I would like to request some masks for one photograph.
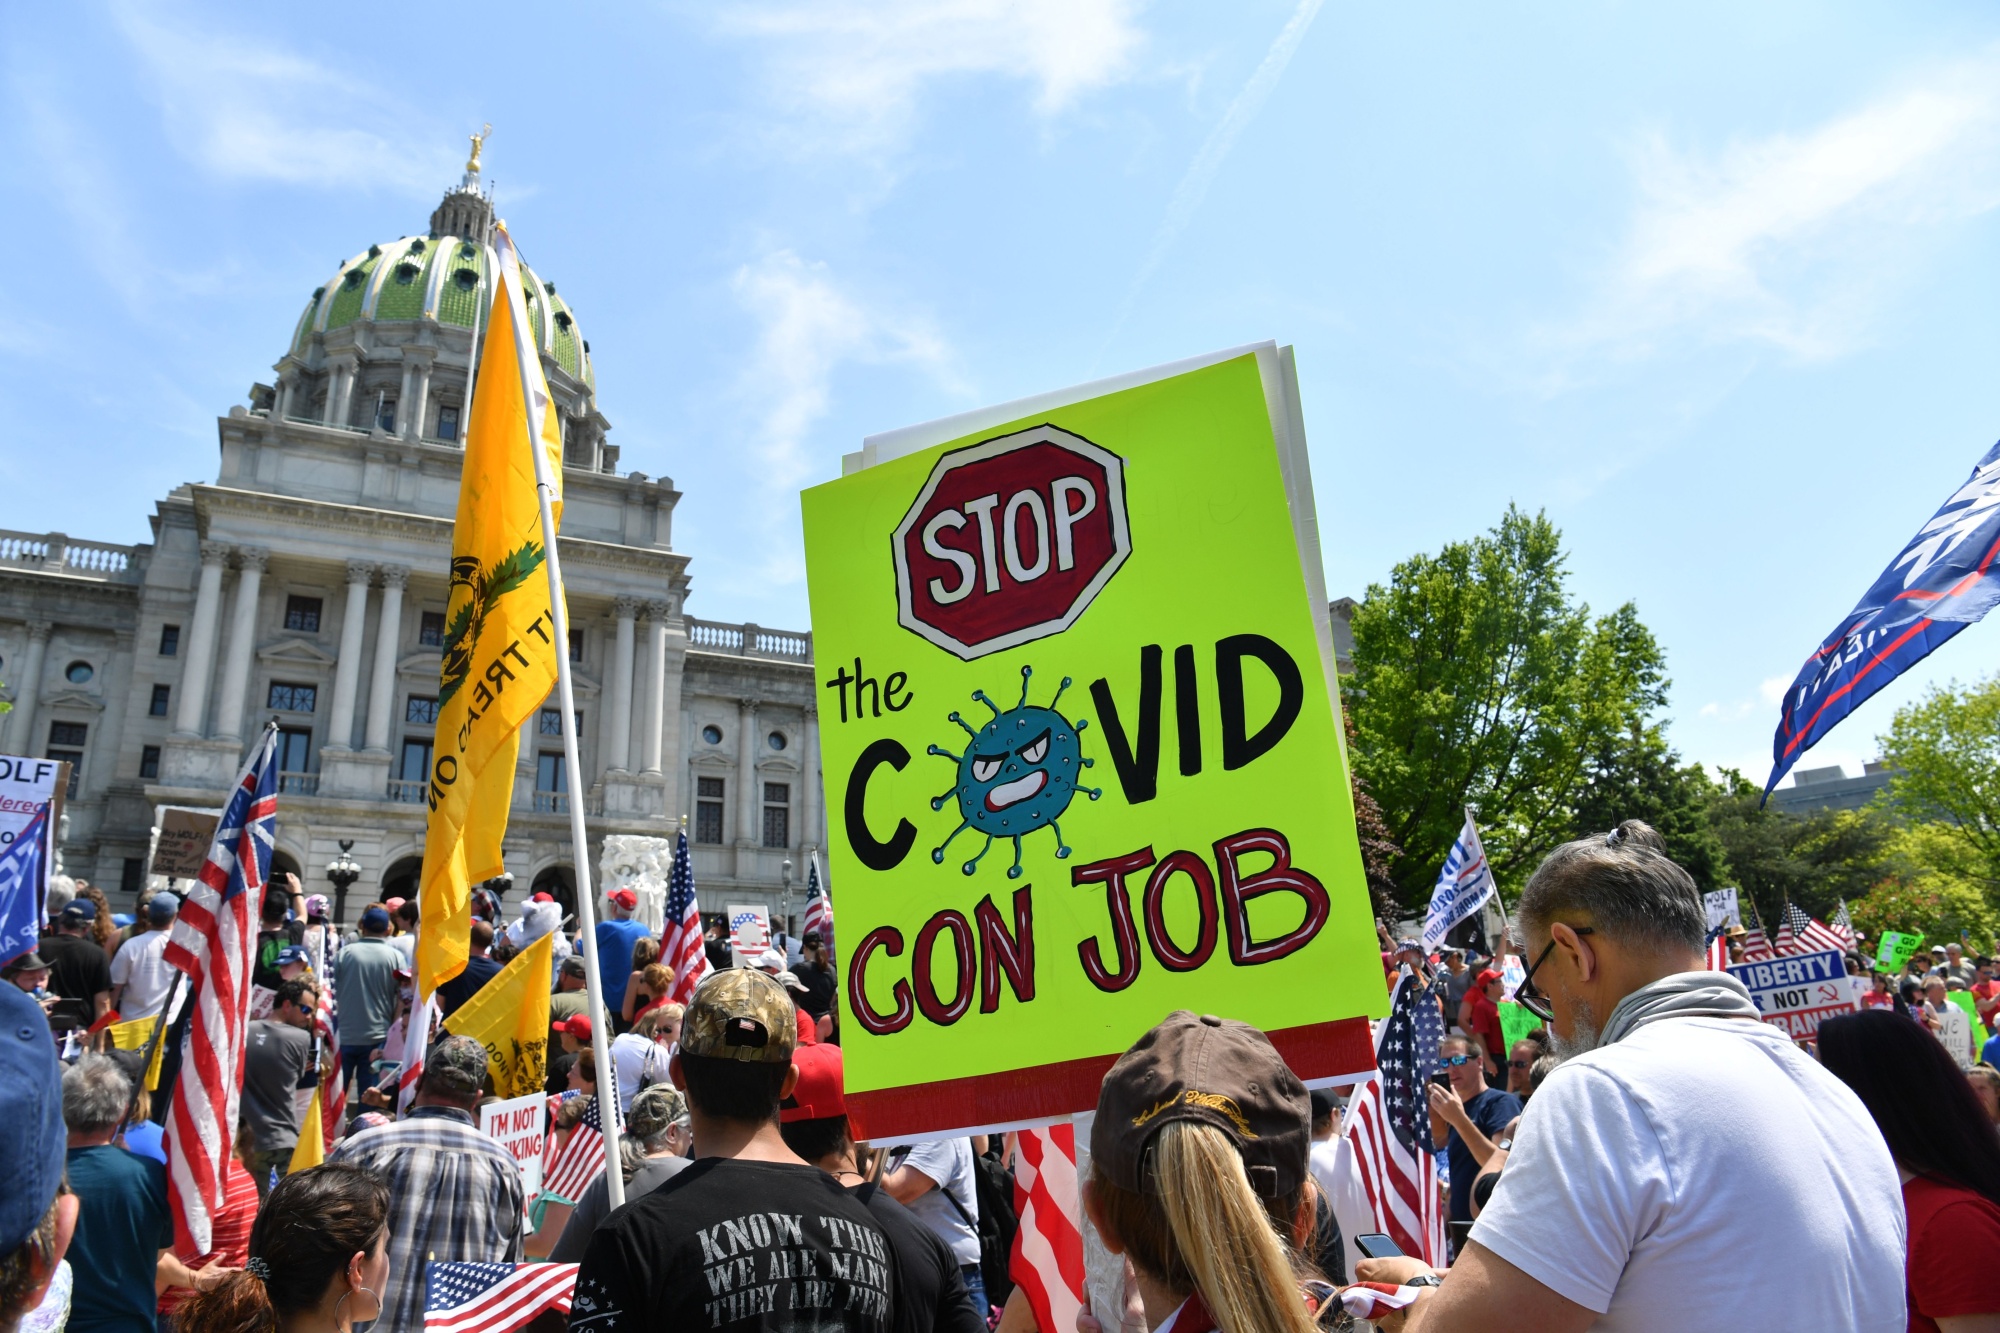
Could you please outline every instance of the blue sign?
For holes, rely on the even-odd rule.
[[[1774,763],[1765,788],[1766,796],[1807,750],[1864,701],[2000,602],[2000,579],[1992,568],[2000,550],[2000,443],[1978,462],[1969,478],[1921,528],[1846,617],[1805,663],[1785,696],[1773,751]]]

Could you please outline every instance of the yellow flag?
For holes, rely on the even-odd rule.
[[[288,1170],[291,1174],[321,1165],[325,1159],[321,1098],[321,1090],[315,1087]]]
[[[519,263],[504,229],[496,229],[492,248],[499,260],[489,321],[477,371],[454,534],[420,902],[416,982],[420,998],[462,971],[469,953],[470,888],[503,871],[501,844],[507,826],[521,723],[542,704],[557,680],[557,638],[549,593],[532,448],[546,450],[554,516],[560,520],[561,434],[523,303]]]
[[[106,1026],[114,1047],[121,1050],[143,1050],[153,1034],[156,1024],[156,1016]],[[156,1091],[159,1084],[165,1043],[164,1039],[155,1048],[146,1072],[145,1085],[148,1091]]]
[[[443,1023],[446,1030],[480,1041],[486,1048],[495,1096],[503,1100],[537,1091],[545,1085],[554,935],[544,934],[518,954]]]

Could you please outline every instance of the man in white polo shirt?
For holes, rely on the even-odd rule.
[[[1630,820],[1611,833],[1564,844],[1531,877],[1516,915],[1533,965],[1515,997],[1550,1025],[1561,1063],[1529,1102],[1503,1171],[1456,1264],[1391,1327],[1422,1333],[1582,1332],[1644,1333],[1736,1327],[1898,1333],[1906,1327],[1899,1174],[1870,1116],[1848,1089],[1760,1016],[1739,981],[1702,969],[1706,914],[1695,884],[1646,825]],[[1359,1263],[1361,1281],[1436,1281],[1429,1268],[1410,1258]]]

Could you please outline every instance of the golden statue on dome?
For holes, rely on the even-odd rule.
[[[492,128],[491,123],[486,123],[481,132],[469,136],[471,144],[471,152],[466,165],[467,174],[476,175],[480,172],[481,159],[484,143],[491,136]]]

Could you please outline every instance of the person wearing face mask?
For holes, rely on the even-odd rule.
[[[1868,1112],[1854,1093],[1761,1016],[1737,978],[1703,969],[1706,919],[1701,894],[1649,826],[1629,820],[1614,831],[1562,845],[1532,875],[1515,914],[1532,964],[1515,998],[1548,1025],[1559,1064],[1524,1111],[1502,1179],[1449,1272],[1383,1327],[1429,1333],[1525,1328],[1569,1333],[1600,1326],[1628,1333],[1726,1327],[1823,1328],[1893,1333],[1906,1327],[1903,1284],[1904,1236],[1897,1170]],[[1434,1275],[1419,1260],[1392,1258],[1359,1263],[1360,1281],[1401,1283]],[[1772,1280],[1785,1273],[1811,1273],[1811,1282]]]

